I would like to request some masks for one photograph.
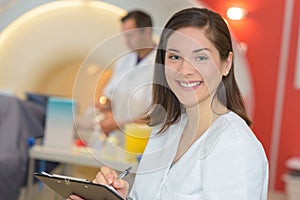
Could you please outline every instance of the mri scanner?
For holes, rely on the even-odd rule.
[[[0,15],[5,16],[5,23],[0,21],[2,28],[0,36],[0,90],[10,90],[16,96],[23,97],[26,92],[33,92],[48,95],[55,95],[71,97],[75,94],[77,100],[85,107],[90,103],[94,95],[99,76],[103,74],[103,66],[91,58],[88,63],[86,59],[92,50],[98,45],[110,41],[107,51],[98,55],[97,60],[106,60],[109,53],[117,49],[125,50],[124,41],[117,37],[111,38],[120,32],[120,25],[119,20],[121,15],[125,14],[127,10],[138,9],[144,10],[152,15],[154,25],[159,28],[163,27],[168,18],[175,12],[184,8],[194,6],[205,7],[200,1],[186,0],[168,0],[164,1],[158,0],[132,0],[128,1],[112,0],[95,1],[89,0],[80,0],[40,1],[29,1],[7,0],[0,4],[4,9]],[[236,70],[238,83],[246,100],[247,108],[251,116],[253,105],[253,99],[252,82],[245,56],[238,43],[234,39]]]

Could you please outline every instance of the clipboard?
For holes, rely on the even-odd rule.
[[[73,194],[77,195],[86,200],[124,200],[124,198],[119,195],[115,190],[114,188],[104,185],[94,183],[88,180],[72,177],[60,175],[51,175],[47,173],[43,172],[41,173],[35,173],[35,177],[40,180],[48,186],[62,197],[66,199],[72,194]]]

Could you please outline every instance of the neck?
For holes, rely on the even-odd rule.
[[[137,50],[138,57],[140,60],[144,58],[154,49],[155,45],[153,42],[148,45],[146,45],[146,48],[142,48]]]
[[[148,48],[146,49],[141,49],[137,52],[138,56],[138,57],[140,60],[144,58],[151,52],[153,48]]]
[[[174,159],[173,163],[177,162],[181,157],[190,147],[196,140],[198,140],[209,127],[220,115],[221,114],[216,114],[223,110],[225,112],[227,110],[225,106],[215,99],[212,106],[211,104],[211,100],[210,98],[196,105],[187,107],[186,109],[188,120],[184,130],[181,136],[177,151],[176,157]]]
[[[215,98],[212,105],[211,100],[210,97],[208,100],[192,106],[186,108],[187,116],[188,119],[187,126],[191,128],[195,131],[190,131],[196,133],[198,139],[211,125],[220,115],[226,113],[227,109],[221,102],[216,99]]]

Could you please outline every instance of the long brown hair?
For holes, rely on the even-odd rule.
[[[207,37],[218,50],[221,60],[225,61],[233,50],[230,32],[223,18],[218,14],[205,8],[189,8],[178,12],[172,16],[165,26],[162,32],[156,55],[154,77],[152,102],[150,107],[150,111],[146,121],[151,125],[163,124],[161,131],[166,129],[181,117],[182,110],[182,106],[181,104],[175,95],[169,88],[165,75],[165,51],[167,42],[169,37],[172,33],[180,28],[187,27],[194,27],[203,28]],[[244,119],[249,126],[251,125],[251,121],[247,115],[245,108],[244,102],[237,84],[234,74],[234,67],[233,61],[231,69],[227,76],[223,76],[222,80],[217,89],[216,96],[221,102],[221,103]]]

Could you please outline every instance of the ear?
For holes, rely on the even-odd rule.
[[[231,69],[233,60],[233,53],[231,52],[229,52],[229,54],[225,61],[224,60],[223,69],[223,76],[227,76],[229,73]]]

